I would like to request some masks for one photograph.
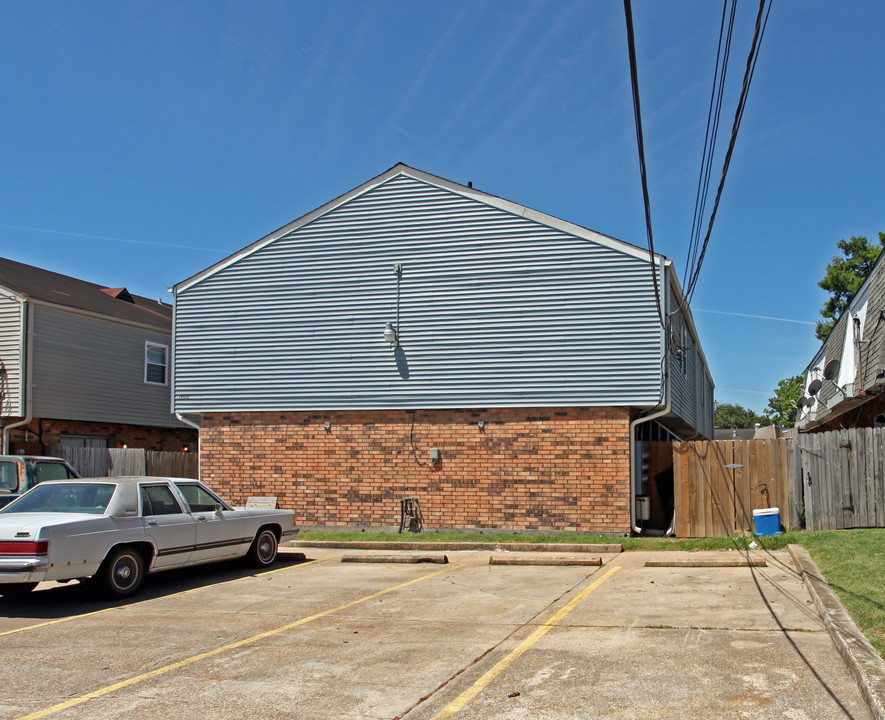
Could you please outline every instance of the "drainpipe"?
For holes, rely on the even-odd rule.
[[[20,358],[24,359],[22,378],[24,392],[25,416],[23,420],[4,426],[2,433],[2,454],[6,455],[9,451],[9,431],[19,427],[27,426],[32,421],[32,373],[33,365],[32,361],[33,353],[33,318],[26,301],[22,301],[22,312],[26,319],[26,331],[22,339],[20,353]]]
[[[179,412],[175,412],[174,414],[177,419],[183,423],[193,428],[197,431],[198,443],[198,479],[202,479],[201,474],[201,443],[202,439],[200,429],[200,425],[191,421],[186,418]]]
[[[636,512],[636,497],[635,492],[638,475],[638,469],[635,456],[636,450],[635,431],[638,425],[657,419],[670,413],[671,407],[670,403],[669,380],[669,371],[668,373],[665,386],[666,400],[664,406],[659,410],[647,415],[638,418],[630,423],[630,492],[631,526],[634,533],[641,534],[643,529],[637,525]]]
[[[632,531],[637,534],[641,534],[643,530],[637,523],[636,496],[635,492],[638,478],[638,465],[636,461],[636,429],[640,424],[654,420],[670,413],[671,409],[670,374],[670,363],[665,361],[664,366],[665,376],[664,381],[664,402],[660,409],[638,418],[630,423],[629,449],[630,471],[630,506]],[[667,277],[664,257],[660,258],[660,270],[664,318],[668,317],[666,303],[668,294],[662,290],[666,285],[665,281]],[[669,336],[666,328],[662,328],[662,347],[665,358],[669,355]]]

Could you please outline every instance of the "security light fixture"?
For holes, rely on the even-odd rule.
[[[330,431],[331,429],[331,422],[329,421],[325,421],[324,426],[324,427],[326,431]]]
[[[392,322],[387,322],[383,334],[384,340],[390,344],[392,349],[399,345],[398,334]]]
[[[485,421],[482,419],[481,419],[477,421],[477,425],[480,430],[482,430],[483,429],[485,425]]]

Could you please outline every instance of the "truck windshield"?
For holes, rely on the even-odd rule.
[[[110,483],[61,483],[59,484],[40,484],[14,502],[0,510],[2,514],[33,512],[104,514],[117,485]]]

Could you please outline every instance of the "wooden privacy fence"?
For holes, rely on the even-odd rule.
[[[885,428],[860,428],[800,435],[798,439],[799,468],[801,476],[796,498],[797,506],[804,515],[806,527],[810,530],[824,530],[869,527],[885,527]]]
[[[759,508],[778,507],[781,512],[781,523],[788,527],[795,523],[791,517],[789,492],[794,450],[790,439],[781,438],[772,440],[683,442],[673,444],[674,501],[676,520],[676,535],[680,537],[704,537],[723,536],[742,531],[754,531],[753,510]]]
[[[133,475],[142,476],[146,475],[155,476],[198,478],[198,454],[191,453],[151,451],[135,448],[74,448],[62,446],[51,446],[47,450],[51,455],[64,458],[84,477],[99,477]]]

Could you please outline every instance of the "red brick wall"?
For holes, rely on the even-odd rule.
[[[59,444],[59,438],[63,435],[75,435],[112,438],[112,447],[144,448],[148,450],[181,452],[186,445],[191,451],[196,451],[198,443],[197,431],[189,428],[169,428],[48,419],[35,419],[27,426],[29,431],[25,432],[22,428],[10,431],[10,445],[14,453],[19,446],[29,452],[44,452],[43,449],[35,450],[30,446],[34,443],[42,443],[43,448]]]
[[[614,408],[415,411],[356,411],[321,413],[251,413],[207,414],[202,417],[202,479],[239,504],[251,495],[276,495],[281,507],[294,509],[299,524],[382,526],[399,525],[401,497],[418,497],[425,528],[494,528],[628,533],[630,529],[629,488],[629,412]],[[440,461],[428,468],[430,448],[439,448]],[[476,424],[481,418],[486,423],[482,430]]]

